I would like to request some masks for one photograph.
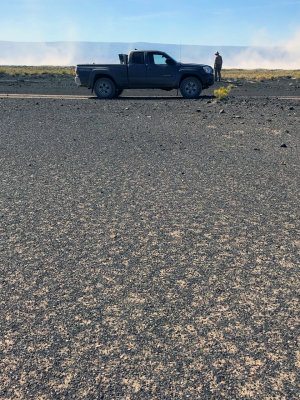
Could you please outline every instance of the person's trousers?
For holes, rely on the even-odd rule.
[[[221,68],[220,66],[216,66],[215,69],[215,81],[219,80],[220,82],[221,78]]]

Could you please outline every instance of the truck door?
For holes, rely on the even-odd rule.
[[[168,57],[166,54],[158,52],[157,53],[153,52],[149,52],[147,56],[147,79],[149,86],[159,88],[170,87],[174,87],[176,79],[177,70],[178,68],[175,61]]]
[[[144,52],[135,52],[131,54],[131,55],[128,66],[128,77],[129,85],[130,87],[134,87],[141,88],[145,86],[146,80],[146,70],[145,57]]]

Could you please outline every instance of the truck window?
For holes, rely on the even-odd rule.
[[[132,54],[131,63],[134,64],[144,64],[144,52],[136,52]]]
[[[165,55],[161,54],[155,54],[154,52],[153,57],[153,63],[157,65],[166,65],[166,63],[167,57]]]

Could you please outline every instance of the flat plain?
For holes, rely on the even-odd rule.
[[[84,88],[77,89],[71,77],[46,76],[40,77],[0,77],[1,237],[1,323],[0,400],[66,400],[243,399],[294,400],[300,395],[297,374],[300,364],[299,339],[299,216],[300,80],[284,78],[259,82],[244,80],[220,82],[196,100],[183,100],[176,92],[146,91],[125,91],[119,99],[100,101]],[[212,90],[230,83],[235,86],[225,101],[217,102]]]

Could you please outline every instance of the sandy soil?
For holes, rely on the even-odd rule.
[[[175,96],[177,92],[127,92],[118,100],[102,101],[92,98],[0,98],[1,210],[0,214],[1,264],[1,321],[0,400],[41,400],[226,399],[297,399],[299,392],[297,374],[300,364],[299,339],[299,194],[300,101],[281,97],[300,97],[299,81],[282,79],[263,83],[238,82],[226,102],[216,102],[211,88],[198,100],[189,101]],[[90,94],[86,89],[77,89],[69,79],[59,82],[49,78],[36,82],[4,82],[1,77],[0,93],[78,95]],[[153,94],[166,97],[152,98]]]

